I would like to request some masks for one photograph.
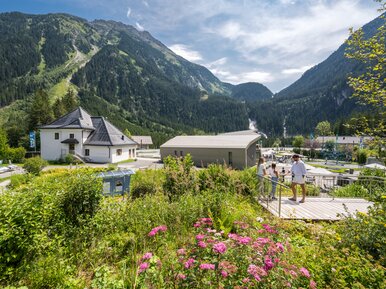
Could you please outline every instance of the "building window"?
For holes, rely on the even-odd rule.
[[[74,134],[70,134],[69,137],[70,139],[74,139]]]
[[[183,155],[183,151],[180,151],[180,157],[184,156]]]
[[[59,139],[59,133],[55,133],[54,135],[54,139],[57,140]]]
[[[174,152],[175,157],[176,156],[178,156],[178,153],[176,149]]]
[[[117,149],[117,154],[118,156],[122,155],[122,149]]]
[[[85,149],[85,156],[89,156],[90,154],[90,153],[89,149]]]

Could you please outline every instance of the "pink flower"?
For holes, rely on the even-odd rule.
[[[317,287],[317,285],[315,281],[311,280],[310,283],[310,288],[313,289],[317,289],[316,285]]]
[[[228,236],[228,238],[235,240],[238,240],[239,236],[237,234],[229,233]]]
[[[300,271],[302,275],[308,278],[310,278],[311,277],[309,272],[306,268],[302,267],[301,269],[300,267]]]
[[[197,236],[196,234],[196,240],[200,241],[204,239],[206,237],[202,234],[198,234]]]
[[[245,278],[241,281],[244,283],[249,283],[250,281],[250,279],[249,278]]]
[[[213,251],[220,254],[226,253],[225,252],[227,249],[226,245],[222,242],[220,242],[216,244],[213,247]]]
[[[152,256],[153,256],[151,252],[148,252],[144,254],[141,259],[143,260],[147,260],[152,258]]]
[[[214,264],[210,264],[204,263],[202,264],[198,267],[202,270],[215,270],[215,266]]]
[[[222,270],[221,273],[222,277],[226,278],[228,275],[228,273],[226,271]]]
[[[193,226],[196,228],[200,227],[202,225],[199,223],[195,223]]]
[[[274,265],[271,259],[270,258],[266,258],[264,264],[265,264],[264,269],[267,271],[273,268],[274,266]]]
[[[178,280],[179,279],[185,280],[186,279],[186,275],[179,273],[177,276]]]
[[[151,236],[155,236],[158,232],[159,231],[165,232],[167,229],[168,228],[164,225],[160,226],[159,226],[152,229],[148,234],[148,236],[153,237]]]
[[[141,273],[145,271],[149,268],[149,263],[145,262],[143,264],[142,262],[139,266],[139,273]]]
[[[202,248],[206,248],[207,246],[207,244],[205,242],[201,241],[199,241],[197,245]]]
[[[252,239],[249,237],[241,237],[238,239],[239,243],[240,244],[247,245]]]
[[[291,271],[289,272],[293,277],[297,277],[297,273],[293,270],[289,270]]]
[[[284,247],[282,243],[278,242],[277,244],[276,242],[276,247],[283,252],[284,251]]]
[[[193,258],[191,258],[187,260],[184,265],[185,268],[188,269],[192,267],[195,261]]]
[[[186,250],[183,248],[179,249],[177,251],[178,256],[179,255],[186,255]]]

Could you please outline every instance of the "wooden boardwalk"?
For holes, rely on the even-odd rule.
[[[283,197],[281,203],[281,213],[280,217],[284,219],[293,219],[316,220],[339,220],[349,213],[353,214],[357,211],[365,213],[373,203],[363,199],[337,198],[307,197],[306,202],[301,204],[298,202],[290,201],[287,197]],[[259,201],[260,204],[275,216],[279,217],[279,200],[268,202],[268,209],[266,201]],[[348,208],[346,213],[344,205]]]

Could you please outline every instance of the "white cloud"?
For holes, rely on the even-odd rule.
[[[127,12],[126,17],[129,18],[130,18],[130,15],[132,11],[130,7],[129,6]]]
[[[175,53],[180,56],[181,56],[187,60],[193,62],[197,62],[202,60],[203,59],[200,53],[197,51],[192,50],[189,46],[182,44],[173,44],[175,45],[170,45],[169,48],[170,49]]]
[[[313,65],[307,65],[305,66],[304,66],[296,68],[291,68],[283,69],[282,72],[284,74],[299,74],[304,72],[313,67]]]
[[[144,31],[145,29],[144,28],[140,23],[136,22],[135,25],[137,30],[140,31]]]

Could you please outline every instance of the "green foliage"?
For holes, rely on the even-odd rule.
[[[51,106],[48,104],[50,103],[48,94],[44,90],[40,89],[35,92],[32,101],[29,111],[29,130],[35,130],[39,126],[47,124],[51,122],[54,118],[53,112]]]
[[[8,140],[7,135],[4,129],[0,128],[0,159],[1,159],[5,158],[7,149],[8,149]]]
[[[364,64],[366,70],[360,75],[350,76],[348,80],[349,85],[354,89],[353,97],[357,98],[360,102],[371,106],[373,115],[377,116],[375,124],[372,118],[363,117],[356,120],[355,126],[359,133],[376,137],[375,141],[381,144],[385,144],[384,138],[386,131],[386,88],[385,83],[386,55],[385,40],[386,34],[385,13],[380,18],[382,23],[375,33],[369,37],[365,35],[362,29],[355,31],[351,30],[351,36],[347,41],[348,47],[346,51],[346,57],[356,60]],[[381,1],[383,9],[386,6],[383,0]]]
[[[321,136],[326,136],[331,135],[331,126],[330,122],[326,121],[321,121],[323,122],[319,122],[316,127],[315,130],[316,135]]]
[[[30,174],[16,174],[11,176],[10,183],[8,186],[10,189],[15,189],[22,185],[26,184],[32,179]]]
[[[366,164],[367,159],[368,155],[368,151],[363,149],[359,149],[361,150],[358,150],[357,155],[357,159],[358,163],[364,165],[362,164]]]
[[[40,157],[33,157],[28,159],[27,159],[24,164],[24,168],[27,172],[32,174],[35,175],[39,175],[40,173],[43,169],[45,167],[48,165],[47,161],[44,160]]]
[[[304,143],[304,137],[302,135],[298,135],[294,137],[293,144],[292,142],[293,147],[298,148],[299,148],[303,147]]]
[[[164,190],[171,200],[173,200],[186,193],[191,192],[193,193],[197,191],[197,184],[195,181],[195,177],[194,164],[190,155],[189,154],[182,158],[178,158],[170,156],[164,159],[165,181],[163,187]]]
[[[25,160],[24,159],[26,153],[26,149],[22,147],[14,148],[8,147],[6,150],[6,152],[5,159],[9,160],[14,163],[21,163]]]
[[[332,152],[334,150],[335,146],[335,141],[331,140],[327,140],[329,141],[326,141],[324,145],[324,149],[330,152]]]
[[[130,190],[130,194],[132,198],[142,197],[146,195],[153,195],[157,192],[160,192],[162,189],[162,185],[164,176],[162,171],[158,170],[145,170],[143,171],[137,171],[135,175],[131,176]]]

